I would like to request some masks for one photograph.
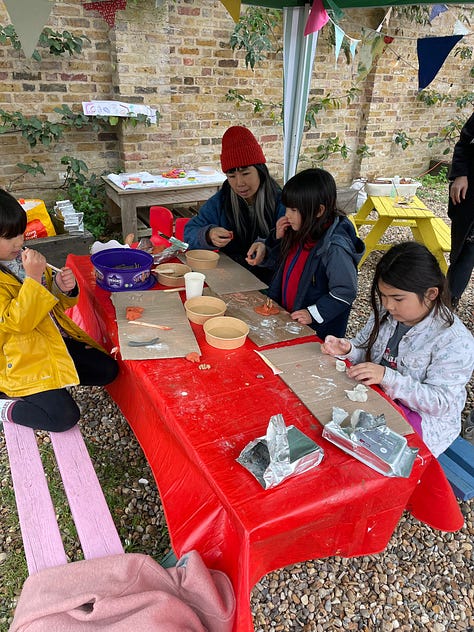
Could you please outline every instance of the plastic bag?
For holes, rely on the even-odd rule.
[[[18,201],[27,213],[27,224],[24,236],[25,240],[28,240],[47,237],[56,235],[55,229],[44,202],[43,200],[35,199],[22,199]]]

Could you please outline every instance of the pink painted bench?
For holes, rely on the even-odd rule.
[[[53,503],[48,487],[34,429],[5,422],[4,430],[28,571],[30,575],[48,567],[66,564],[67,560]],[[72,515],[78,533],[85,559],[124,553],[122,545],[79,428],[75,427],[63,433],[50,433],[50,437]]]

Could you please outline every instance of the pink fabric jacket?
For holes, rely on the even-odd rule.
[[[27,578],[22,590],[10,632],[90,632],[107,630],[107,632],[155,631],[172,632],[232,632],[235,608],[235,598],[229,578],[220,571],[208,570],[195,550],[180,559],[175,567],[166,570],[146,554],[126,554],[75,562],[44,570]]]

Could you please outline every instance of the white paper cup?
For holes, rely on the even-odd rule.
[[[184,274],[185,287],[186,295],[186,300],[202,295],[205,275],[199,272],[189,272]]]

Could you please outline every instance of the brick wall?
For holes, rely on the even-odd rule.
[[[80,113],[83,100],[114,99],[157,107],[162,115],[159,124],[153,127],[120,125],[103,134],[82,130],[67,134],[61,142],[50,148],[39,146],[31,150],[19,134],[0,135],[1,159],[0,184],[20,196],[39,196],[51,202],[58,194],[61,155],[68,155],[83,159],[93,172],[121,170],[156,170],[178,166],[218,165],[221,135],[230,124],[248,125],[262,142],[272,174],[281,179],[283,171],[282,127],[264,115],[254,114],[251,107],[226,101],[227,91],[232,87],[249,96],[277,103],[282,99],[283,53],[276,53],[253,71],[245,68],[243,51],[233,53],[228,44],[234,23],[218,0],[178,0],[155,7],[155,0],[142,0],[117,13],[116,25],[112,30],[97,12],[83,10],[81,0],[65,0],[54,4],[48,25],[55,30],[84,34],[90,39],[80,56],[52,58],[44,51],[42,62],[28,59],[8,45],[0,45],[0,107],[10,112],[15,111],[55,119],[54,108],[64,103]],[[376,155],[360,161],[352,151],[346,161],[336,154],[324,163],[343,187],[356,176],[387,175],[417,176],[427,169],[431,158],[441,156],[441,149],[430,149],[425,140],[458,114],[467,119],[473,108],[457,111],[453,105],[429,107],[416,100],[417,79],[416,36],[450,34],[455,20],[454,10],[435,19],[432,26],[422,27],[393,17],[385,30],[398,35],[362,85],[360,97],[353,103],[320,114],[317,127],[305,133],[301,153],[307,157],[316,146],[332,135],[337,135],[353,150],[365,142]],[[354,64],[347,64],[342,51],[335,69],[334,51],[324,30],[319,38],[310,94],[340,96],[354,84]],[[473,83],[467,75],[471,64],[451,55],[431,87],[445,93],[450,82],[455,95]],[[359,37],[362,25],[376,29],[385,12],[380,9],[348,11],[341,25],[350,36]],[[18,162],[27,163],[36,158],[46,169],[46,176],[19,178]],[[394,144],[393,135],[399,128],[420,141],[405,151]],[[0,0],[0,19],[5,26],[10,20]]]

